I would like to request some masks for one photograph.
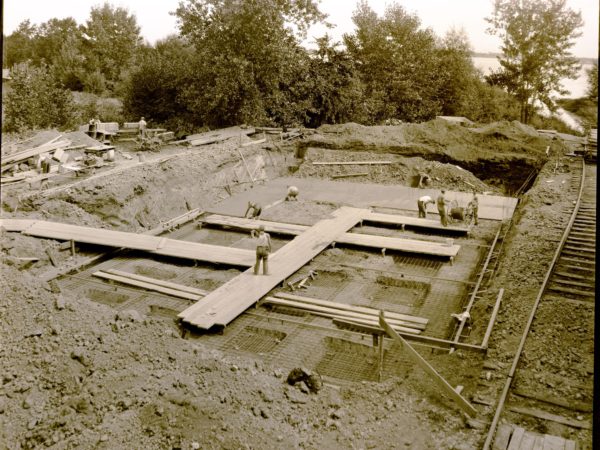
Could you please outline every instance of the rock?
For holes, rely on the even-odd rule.
[[[5,412],[6,406],[6,401],[4,397],[0,397],[0,414],[3,414]]]
[[[27,425],[27,429],[30,430],[34,429],[38,422],[37,419],[33,418],[35,419],[30,420]]]
[[[289,374],[287,378],[287,383],[291,385],[295,385],[297,383],[301,383],[305,384],[308,390],[315,393],[319,391],[322,387],[322,381],[321,377],[318,373],[310,371],[304,368],[294,368]],[[302,390],[304,386],[300,385],[300,389]]]
[[[469,417],[466,421],[466,426],[473,429],[482,430],[486,428],[486,423],[480,420],[473,419]]]
[[[232,365],[230,368],[231,371],[233,372],[237,372],[239,369],[237,365]]]
[[[56,298],[55,302],[55,306],[57,310],[63,310],[66,306],[66,301],[64,297],[60,295]]]
[[[74,349],[73,349],[71,353],[71,358],[81,363],[82,365],[87,366],[89,365],[89,360],[86,355],[85,351],[82,347],[78,347]]]
[[[268,392],[261,390],[259,390],[259,394],[264,402],[269,403],[273,402],[273,398],[271,394]]]
[[[142,322],[143,318],[142,317],[138,311],[131,309],[127,309],[129,310],[119,311],[117,314],[115,320],[120,320],[124,322]]]
[[[100,436],[100,442],[104,442],[108,441],[109,438],[108,435],[104,434]]]
[[[266,409],[260,408],[260,413],[261,417],[262,417],[266,419],[270,418],[269,417],[268,411],[264,410]]]
[[[197,442],[192,442],[191,445],[192,450],[199,450],[201,447],[199,443]]]

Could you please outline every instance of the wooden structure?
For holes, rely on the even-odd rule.
[[[316,256],[346,231],[360,221],[363,211],[355,208],[343,207],[332,213],[332,218],[322,220],[281,248],[269,257],[270,273],[266,275],[254,275],[251,268],[218,288],[192,306],[180,313],[178,317],[186,324],[203,329],[208,329],[215,325],[225,326],[249,307],[254,304],[276,286]]]
[[[447,231],[460,234],[469,234],[471,230],[471,225],[465,226],[464,225],[458,226],[455,225],[443,226],[439,220],[435,220],[392,214],[369,212],[363,217],[363,221],[380,224],[395,225],[400,226],[403,230],[405,226],[416,228],[422,228],[432,230]]]
[[[342,234],[335,240],[335,244],[342,244],[381,249],[394,250],[404,252],[447,257],[451,258],[455,257],[460,249],[459,245],[439,243],[430,241],[370,235],[361,233],[347,233]],[[303,225],[291,224],[219,215],[212,215],[203,219],[203,223],[242,230],[253,230],[259,225],[264,225],[267,232],[285,235],[298,235],[306,231],[310,227]],[[369,215],[374,214],[365,209],[363,215]]]
[[[528,431],[520,427],[509,424],[502,424],[499,428],[493,446],[493,450],[576,450],[578,447],[576,441],[553,435],[539,433]]]
[[[248,267],[254,264],[255,256],[254,251],[236,248],[184,241],[132,233],[72,225],[45,221],[5,219],[0,219],[0,225],[8,231],[20,231],[24,234],[38,237],[69,241],[73,241],[105,246],[141,250],[156,254],[194,260]]]
[[[449,397],[453,399],[460,408],[471,417],[475,417],[478,411],[434,369],[411,345],[397,333],[384,317],[383,311],[381,311],[379,317],[379,325],[387,334],[400,344],[410,358],[427,373],[431,376],[433,380]]]

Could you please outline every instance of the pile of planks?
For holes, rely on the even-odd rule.
[[[115,281],[127,285],[143,288],[152,291],[161,293],[188,300],[197,301],[209,293],[203,290],[194,288],[179,284],[121,271],[114,269],[110,269],[105,271],[98,271],[91,274],[96,277],[111,281]]]
[[[379,310],[368,307],[351,305],[312,298],[279,292],[272,296],[268,296],[263,302],[272,305],[300,309],[314,315],[334,319],[341,319],[358,324],[374,326],[378,324]],[[425,329],[429,319],[409,315],[390,312],[385,312],[385,317],[394,330],[404,333],[419,334]]]
[[[234,127],[225,128],[187,136],[184,140],[176,141],[173,143],[186,144],[190,146],[198,146],[212,144],[226,140],[230,138],[239,137],[246,135],[254,134],[256,131],[254,127],[250,127],[232,126]]]

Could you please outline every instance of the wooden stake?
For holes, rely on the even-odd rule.
[[[76,241],[72,240],[70,242],[71,255],[75,255],[76,250],[75,247],[75,242]]]
[[[422,356],[404,339],[389,325],[385,319],[383,311],[380,311],[379,318],[379,324],[391,338],[398,342],[407,353],[410,358],[426,372],[430,375],[436,384],[443,389],[446,394],[455,401],[460,408],[471,417],[475,417],[477,414],[477,410],[448,383]]]
[[[382,380],[383,373],[384,353],[384,337],[382,334],[379,338],[379,358],[378,369],[379,367],[378,376],[378,381],[381,382]]]

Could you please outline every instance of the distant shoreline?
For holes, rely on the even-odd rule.
[[[500,54],[502,53],[497,53],[491,52],[487,53],[483,52],[472,52],[471,55],[472,57],[491,58],[496,58],[502,55]],[[598,62],[598,58],[580,57],[578,59],[581,64],[597,64]]]

